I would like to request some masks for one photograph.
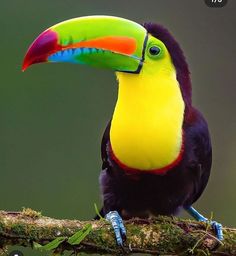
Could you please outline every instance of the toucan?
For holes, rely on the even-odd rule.
[[[147,218],[159,215],[176,215],[181,209],[185,209],[189,214],[199,221],[209,222],[214,230],[218,239],[223,240],[222,224],[209,220],[191,206],[200,197],[207,184],[210,174],[212,159],[212,150],[209,132],[207,123],[201,113],[192,105],[191,96],[191,84],[189,68],[181,47],[167,29],[158,24],[147,22],[142,25],[124,18],[109,16],[98,15],[75,18],[57,24],[47,29],[38,36],[28,49],[23,62],[22,70],[33,64],[45,62],[66,62],[83,64],[115,70],[118,83],[118,97],[113,115],[105,130],[101,144],[102,170],[100,176],[100,184],[102,193],[103,205],[101,213],[112,225],[118,245],[122,246],[126,235],[126,231],[123,220],[135,217]]]

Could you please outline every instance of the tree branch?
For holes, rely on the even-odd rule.
[[[28,247],[33,247],[34,243],[38,243],[42,245],[46,244],[59,237],[65,237],[65,241],[60,244],[53,252],[61,253],[66,250],[77,252],[108,254],[141,253],[168,255],[187,255],[191,254],[198,255],[236,255],[236,229],[228,228],[224,228],[224,240],[222,244],[214,237],[214,233],[208,225],[193,221],[161,216],[151,220],[134,219],[124,222],[127,229],[127,238],[123,249],[118,247],[115,242],[113,231],[109,223],[105,220],[95,221],[60,220],[42,216],[37,212],[30,209],[25,209],[21,212],[12,212],[0,211],[0,249],[10,245],[18,245]],[[92,230],[79,245],[70,245],[67,240],[72,235],[83,228],[87,223],[92,223]]]

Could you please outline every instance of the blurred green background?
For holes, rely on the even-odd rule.
[[[212,137],[213,151],[213,167],[209,184],[203,195],[195,206],[208,217],[212,211],[216,219],[225,225],[236,226],[236,206],[235,202],[236,184],[236,138],[235,134],[236,126],[235,102],[236,92],[235,76],[236,50],[235,26],[236,22],[236,2],[231,0],[225,8],[215,9],[206,7],[204,0],[148,0],[144,1],[72,0],[42,1],[24,0],[0,0],[0,26],[1,30],[0,47],[0,92],[0,164],[1,168],[0,193],[0,209],[13,210],[20,210],[22,206],[41,211],[45,215],[61,218],[76,218],[84,220],[92,218],[95,213],[93,202],[101,205],[98,180],[101,165],[100,154],[100,143],[103,131],[113,112],[117,94],[117,87],[114,74],[110,71],[93,69],[85,66],[66,64],[35,65],[24,73],[21,72],[21,63],[27,48],[35,37],[46,28],[60,21],[75,17],[96,14],[102,14],[119,16],[139,22],[152,21],[163,24],[173,33],[184,49],[192,74],[194,104],[203,112],[208,121]],[[27,251],[28,255],[34,254]]]

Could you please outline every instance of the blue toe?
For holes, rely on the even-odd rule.
[[[202,215],[195,209],[191,206],[187,207],[185,207],[186,211],[193,217],[198,221],[201,221],[206,223],[210,223],[213,229],[215,230],[216,236],[219,240],[223,240],[223,229],[221,224],[215,221],[211,221],[206,218]]]
[[[123,240],[125,240],[126,236],[126,230],[124,226],[123,221],[118,212],[116,211],[110,211],[109,213],[105,215],[106,220],[110,222],[114,230],[115,235],[117,243],[119,246],[123,246]]]
[[[211,221],[206,218],[202,215],[195,209],[191,206],[187,206],[189,207],[185,207],[185,210],[198,221],[202,221],[206,223],[210,223],[212,227],[215,231],[216,235],[217,238],[222,241],[224,238],[223,232],[223,228],[221,224],[215,221]]]
[[[212,228],[215,230],[216,236],[219,240],[223,240],[223,231],[222,224],[219,223],[215,221],[212,221],[211,224]]]
[[[126,238],[126,230],[124,225],[123,222],[122,218],[119,216],[119,224],[121,235],[122,235],[122,239],[125,240]]]

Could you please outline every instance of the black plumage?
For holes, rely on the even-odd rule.
[[[108,125],[104,134],[102,142],[102,159],[103,163],[100,178],[100,182],[103,199],[103,206],[101,213],[104,215],[110,211],[117,210],[122,218],[141,217],[147,217],[160,214],[169,215],[176,214],[181,208],[190,206],[199,198],[207,184],[210,173],[212,157],[212,152],[210,138],[207,124],[200,112],[192,107],[191,98],[191,85],[188,66],[182,51],[179,45],[166,29],[158,25],[148,23],[144,25],[148,32],[164,42],[170,54],[177,73],[177,79],[180,85],[183,98],[185,102],[185,110],[183,126],[183,154],[180,162],[165,173],[161,175],[141,171],[131,172],[125,170],[115,162],[110,151],[110,140],[109,136],[110,130],[110,122]]]

